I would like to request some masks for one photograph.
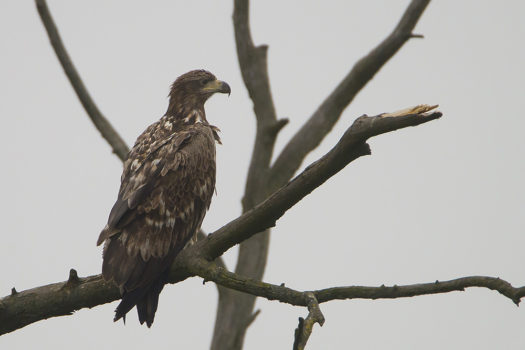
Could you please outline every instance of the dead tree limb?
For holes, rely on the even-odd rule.
[[[268,230],[285,211],[353,160],[370,152],[365,142],[367,138],[402,127],[416,125],[407,113],[401,114],[359,118],[332,151],[308,168],[285,188],[257,207],[270,193],[287,182],[297,170],[307,154],[316,147],[332,128],[344,110],[360,90],[409,38],[417,36],[411,32],[429,1],[412,1],[394,32],[368,55],[359,61],[348,75],[323,103],[304,126],[288,144],[271,169],[270,163],[277,134],[288,120],[277,120],[271,95],[267,69],[267,46],[254,46],[249,29],[248,0],[235,0],[234,21],[238,57],[244,81],[253,102],[257,123],[256,137],[243,200],[243,215],[219,230],[214,235],[200,241],[194,248],[199,253],[191,258],[184,254],[176,261],[172,283],[196,274],[190,266],[198,266],[195,259],[215,259],[232,246],[252,237],[241,246],[236,273],[261,278],[264,271],[268,246]],[[124,159],[127,153],[127,146],[94,104],[72,63],[62,43],[44,0],[36,0],[38,10],[57,55],[82,104],[95,125],[120,158]],[[236,348],[242,346],[245,330],[255,317],[251,314],[256,293],[241,295],[231,291],[236,289],[229,285],[229,289],[219,288],[219,309],[212,348],[225,348],[220,336],[234,340]],[[299,348],[303,348],[311,331],[312,321],[319,321],[318,317],[310,317],[315,308],[309,308],[316,296],[308,298],[309,314],[296,340]],[[239,325],[228,325],[236,334],[224,334],[224,330],[216,327],[228,320],[239,320]],[[424,114],[416,110],[411,110],[412,116],[427,117],[427,121],[440,117],[439,113]],[[61,290],[84,285],[89,282],[70,279]],[[393,123],[391,117],[403,117]],[[0,307],[0,311],[7,309],[4,302]],[[109,299],[115,296],[107,292]],[[378,126],[369,127],[377,121]],[[263,234],[254,235],[262,229]],[[66,313],[59,312],[53,317]]]
[[[410,285],[401,285],[372,287],[368,286],[357,286],[335,287],[318,290],[301,292],[282,285],[275,285],[240,276],[201,258],[193,258],[191,265],[191,273],[200,276],[206,281],[212,281],[229,289],[297,306],[308,306],[311,301],[309,293],[313,294],[319,303],[335,300],[360,299],[392,299],[453,292],[460,291],[473,287],[485,288],[496,291],[518,305],[521,299],[525,297],[525,286],[519,287],[514,287],[508,282],[499,278],[483,276],[474,276],[464,277],[452,280]],[[35,288],[10,295],[0,299],[0,335],[16,330],[34,322],[52,317],[70,315],[75,311],[86,307],[90,308],[119,299],[120,295],[117,287],[104,281],[100,274],[79,279],[74,283],[62,282]],[[181,270],[180,265],[174,264],[171,282],[180,281],[190,276]]]
[[[238,60],[243,80],[253,104],[254,113],[256,118],[256,134],[242,202],[244,213],[266,198],[269,193],[266,184],[268,177],[269,167],[278,133],[287,122],[284,118],[278,121],[271,93],[267,67],[267,53],[268,47],[265,45],[255,46],[251,36],[249,17],[249,0],[235,0],[233,18],[236,45]],[[214,332],[212,340],[211,349],[224,349],[241,348],[244,338],[245,330],[255,317],[252,312],[255,302],[255,297],[220,288]],[[269,229],[241,244],[235,270],[239,274],[262,280],[266,264],[269,241]]]
[[[218,271],[227,271],[223,268],[211,269],[206,270],[211,262],[235,245],[272,226],[290,208],[353,160],[363,155],[369,154],[369,148],[365,141],[370,137],[405,127],[418,125],[441,117],[441,112],[430,112],[436,106],[427,106],[423,105],[390,114],[384,114],[373,117],[362,116],[358,118],[346,132],[336,146],[324,156],[312,164],[287,185],[277,191],[262,203],[181,252],[174,262],[170,276],[170,283],[176,283],[196,274],[233,290],[247,292],[255,296],[264,296],[268,291],[268,284],[252,279],[245,279],[238,274],[227,273],[227,279],[217,279]],[[0,300],[0,334],[7,333],[43,319],[70,314],[79,309],[98,305],[117,300],[120,296],[116,287],[104,281],[100,275],[80,279],[74,274],[70,274],[70,281],[53,284],[15,293]],[[227,281],[241,281],[242,288],[257,287],[254,289],[244,289]],[[327,301],[325,294],[315,295],[319,302]],[[269,299],[276,299],[276,293],[268,294]],[[309,301],[303,301],[301,305],[307,306]],[[336,296],[339,290],[335,289]],[[298,305],[296,301],[291,304]]]
[[[53,317],[71,315],[75,311],[84,308],[90,308],[116,300],[121,297],[118,289],[113,283],[109,283],[104,280],[101,275],[97,275],[84,278],[79,278],[75,284],[68,284],[68,281],[43,286],[19,292],[15,294],[0,299],[0,334],[8,333],[25,326],[38,321]]]
[[[305,292],[305,295],[309,298],[308,309],[309,313],[306,319],[299,317],[299,324],[295,332],[295,337],[293,346],[293,350],[304,350],[307,342],[313,330],[314,323],[317,323],[321,326],[323,326],[325,319],[319,307],[319,304],[313,292]]]
[[[255,46],[251,36],[249,18],[249,0],[234,0],[233,20],[238,58],[243,79],[253,104],[257,124],[256,137],[242,203],[245,212],[264,200],[270,194],[288,182],[298,169],[307,154],[319,145],[335,124],[344,110],[357,94],[375,74],[402,46],[410,37],[417,37],[411,32],[430,0],[412,0],[395,29],[381,44],[360,60],[305,124],[290,141],[270,168],[270,163],[277,134],[288,121],[284,119],[278,121],[272,99],[267,68],[267,45]],[[230,291],[223,291],[219,295],[218,307],[211,349],[241,349],[248,323],[256,300],[253,296],[243,295]],[[269,246],[269,229],[240,244],[236,272],[260,280],[264,273]]]
[[[64,71],[87,114],[101,134],[103,138],[107,141],[112,148],[113,151],[123,162],[129,153],[129,148],[107,119],[103,115],[98,108],[91,97],[78,73],[65,48],[45,0],[35,0],[38,12],[46,30],[51,44],[62,66]]]
[[[211,281],[231,289],[292,305],[307,307],[312,299],[306,294],[312,292],[319,304],[335,300],[364,299],[372,300],[381,299],[393,299],[435,294],[441,294],[456,291],[463,291],[467,288],[478,287],[493,290],[510,299],[514,304],[519,305],[521,299],[525,297],[525,286],[519,287],[514,287],[508,282],[499,278],[483,276],[469,276],[446,281],[438,281],[419,284],[386,286],[382,285],[378,287],[362,286],[353,286],[335,287],[310,291],[299,291],[283,285],[276,285],[240,276],[210,262],[196,258],[190,269],[192,273],[201,277],[207,281]]]
[[[350,128],[346,131],[338,143],[325,155],[310,165],[300,174],[287,184],[273,194],[266,200],[252,209],[208,236],[207,238],[195,244],[195,251],[187,249],[190,254],[198,254],[210,261],[219,256],[236,244],[240,243],[255,234],[275,225],[276,221],[291,207],[351,162],[361,156],[370,154],[370,150],[366,140],[374,136],[410,126],[414,126],[437,119],[442,116],[441,112],[431,112],[436,106],[420,105],[402,111],[370,117],[365,115],[357,118]]]
[[[359,92],[374,76],[381,68],[409,39],[414,37],[412,31],[424,11],[430,0],[413,0],[408,7],[393,32],[367,55],[360,59],[336,88],[326,98],[308,120],[290,140],[276,160],[271,169],[271,183],[274,188],[280,187],[290,179],[299,168],[306,156],[317,147],[339,119],[342,113]]]

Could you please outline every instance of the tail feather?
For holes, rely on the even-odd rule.
[[[168,270],[174,258],[181,249],[174,249],[165,256],[161,257],[150,257],[145,261],[140,254],[130,255],[121,239],[116,237],[106,240],[102,273],[105,279],[114,281],[120,288],[122,299],[115,311],[114,322],[122,318],[125,323],[125,316],[133,307],[137,306],[139,318],[141,324],[145,323],[151,328],[158,305],[159,295],[167,281]]]
[[[129,292],[123,292],[122,299],[115,311],[115,315],[114,320],[115,322],[122,318],[125,323],[125,315],[135,306],[137,307],[138,315],[140,323],[143,324],[145,321],[149,329],[152,325],[158,305],[159,296],[165,284],[164,276],[163,276],[151,285],[133,290]]]
[[[159,295],[162,290],[164,285],[164,281],[160,281],[155,284],[152,287],[144,297],[137,304],[137,310],[140,324],[146,323],[149,329],[152,325],[158,305]]]
[[[122,296],[122,300],[121,301],[115,310],[115,314],[114,321],[118,321],[120,318],[124,318],[125,322],[125,316],[144,296],[147,292],[147,288],[141,288],[128,292],[124,292]]]

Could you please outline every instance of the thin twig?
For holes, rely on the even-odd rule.
[[[305,292],[304,294],[309,298],[308,309],[309,313],[306,319],[299,317],[299,324],[295,332],[295,337],[293,346],[293,350],[304,350],[307,342],[313,330],[314,323],[318,323],[322,327],[325,321],[324,315],[322,313],[319,307],[319,304],[315,296],[312,292]]]
[[[467,288],[476,287],[485,288],[497,291],[502,295],[508,298],[517,305],[525,295],[525,286],[519,287],[514,287],[508,282],[499,278],[484,276],[469,276],[446,281],[437,281],[429,283],[405,285],[400,286],[396,285],[388,286],[382,285],[378,287],[360,286],[354,286],[336,287],[303,292],[281,285],[276,285],[248,278],[235,274],[202,259],[196,258],[189,269],[191,273],[231,289],[265,298],[269,300],[275,300],[295,306],[308,306],[312,300],[307,294],[312,292],[319,304],[334,300],[361,299],[392,299],[453,292],[454,291],[463,291]]]
[[[109,144],[112,148],[113,152],[123,161],[126,159],[129,149],[127,145],[105,117],[102,114],[92,99],[70,58],[64,46],[53,19],[51,15],[45,0],[35,0],[38,12],[46,30],[52,46],[63,68],[65,73],[74,89],[82,105],[90,118],[103,137]]]

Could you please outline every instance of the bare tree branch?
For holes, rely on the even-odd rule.
[[[275,291],[273,286],[253,279],[242,279],[239,274],[233,274],[211,262],[233,246],[270,227],[291,207],[353,160],[362,155],[369,154],[369,149],[365,141],[370,137],[405,127],[418,125],[441,117],[441,112],[430,112],[435,106],[422,105],[391,114],[383,114],[373,117],[362,116],[356,120],[333,149],[309,167],[286,186],[277,191],[265,201],[208,236],[183,250],[176,258],[170,274],[170,283],[179,282],[195,274],[231,289],[286,302],[295,305],[308,306],[308,299],[285,287],[280,287]],[[121,298],[117,288],[111,284],[104,281],[100,275],[80,279],[71,272],[69,281],[44,286],[11,295],[0,299],[0,335],[46,318],[70,314],[74,311],[86,307],[91,307],[109,302]],[[340,296],[341,290],[335,289],[314,296],[321,302],[329,300],[330,295]],[[254,315],[250,314],[246,321],[252,320]],[[282,295],[283,291],[291,294],[287,297]]]
[[[214,261],[217,265],[218,266],[223,268],[227,268],[225,263],[221,256],[218,256]],[[197,240],[202,240],[206,238],[207,236],[207,234],[201,229],[200,228],[197,234]],[[221,287],[222,286],[218,285],[217,286],[220,292]]]
[[[237,52],[240,68],[244,82],[253,103],[257,126],[255,142],[248,173],[243,204],[244,211],[248,210],[262,200],[260,193],[265,191],[260,189],[265,187],[265,179],[271,159],[275,141],[279,130],[286,124],[287,120],[277,120],[269,82],[267,67],[267,45],[254,46],[250,31],[249,20],[249,0],[235,0],[233,18]]]
[[[416,37],[411,33],[430,0],[412,0],[398,24],[391,34],[367,55],[360,59],[336,88],[324,101],[307,121],[288,143],[277,158],[270,171],[272,189],[282,187],[295,173],[308,153],[317,147],[339,119],[342,113],[358,93],[373,77],[381,68],[411,37]]]
[[[483,276],[471,276],[445,281],[437,281],[429,283],[407,285],[401,286],[396,285],[389,287],[383,285],[379,287],[357,286],[335,287],[318,290],[301,292],[282,285],[275,285],[240,276],[201,259],[196,259],[191,272],[202,277],[206,280],[215,282],[223,286],[271,300],[275,300],[295,306],[307,306],[312,302],[308,294],[312,292],[319,304],[334,300],[361,299],[392,299],[434,294],[441,294],[456,291],[463,291],[467,288],[476,287],[485,288],[497,291],[518,305],[525,294],[525,286],[519,287],[514,287],[508,282],[499,278]]]
[[[46,30],[52,46],[63,68],[65,73],[74,89],[82,105],[90,118],[103,137],[109,144],[112,148],[113,152],[123,161],[126,159],[129,149],[127,145],[105,117],[102,114],[92,99],[70,58],[65,48],[49,10],[45,0],[35,0],[38,12]]]
[[[242,76],[250,97],[253,102],[257,126],[256,137],[247,179],[245,194],[243,201],[243,207],[248,209],[257,204],[257,200],[253,196],[257,193],[269,167],[275,142],[278,132],[289,121],[285,119],[277,120],[269,82],[267,67],[267,45],[254,46],[251,36],[249,21],[249,0],[235,0],[233,18],[238,59]]]
[[[252,313],[255,296],[308,307],[309,313],[306,319],[300,318],[295,335],[294,349],[304,349],[315,323],[324,324],[324,318],[319,308],[319,303],[337,299],[363,298],[367,299],[394,298],[449,292],[475,286],[496,290],[518,304],[525,293],[525,287],[516,288],[499,278],[472,276],[444,282],[392,287],[339,287],[304,292],[260,282],[266,263],[269,229],[291,207],[352,161],[370,152],[366,140],[370,137],[408,126],[412,126],[441,117],[441,112],[424,114],[435,107],[421,106],[391,114],[358,118],[332,150],[284,187],[265,200],[270,193],[287,182],[297,170],[307,154],[318,146],[356,95],[408,39],[422,36],[411,32],[430,0],[413,0],[394,31],[377,47],[355,65],[351,71],[289,142],[272,167],[270,163],[277,134],[288,120],[277,120],[270,89],[267,68],[267,46],[254,46],[250,33],[248,0],[235,0],[234,21],[237,50],[243,78],[253,103],[257,122],[257,132],[243,200],[243,215],[207,237],[201,232],[201,240],[181,253],[172,267],[170,282],[175,283],[194,275],[215,282],[219,290],[219,305],[212,349],[240,348],[247,328],[259,313]],[[90,307],[117,300],[120,296],[116,287],[104,281],[100,275],[80,279],[72,268],[68,281],[36,288],[18,293],[14,287],[11,295],[0,300],[0,335],[42,319],[70,314],[79,308]],[[66,51],[44,0],[36,0],[37,8],[53,46],[65,72],[88,115],[121,160],[126,158],[129,149],[92,100]],[[220,256],[228,249],[242,242],[235,274],[228,272]]]
[[[316,188],[352,161],[363,155],[370,154],[370,149],[365,142],[368,138],[405,127],[417,125],[440,118],[443,115],[439,112],[429,112],[437,106],[420,105],[397,112],[370,117],[365,115],[358,118],[344,134],[338,143],[325,155],[309,166],[299,175],[283,187],[274,193],[265,201],[208,236],[205,240],[198,242],[194,245],[196,251],[190,254],[198,254],[210,261],[221,255],[230,248],[255,234],[275,225],[276,221],[290,208]],[[185,254],[184,250],[181,254]]]
[[[508,282],[499,278],[483,276],[470,276],[447,281],[437,281],[430,283],[388,287],[384,285],[379,287],[359,286],[336,287],[312,291],[302,292],[280,285],[275,285],[240,276],[203,259],[194,257],[191,263],[184,262],[184,266],[189,268],[189,273],[198,275],[206,281],[212,281],[227,288],[297,306],[308,306],[311,301],[307,293],[312,293],[319,303],[335,300],[358,299],[391,299],[433,294],[448,293],[454,291],[463,291],[467,288],[474,287],[486,288],[497,291],[518,305],[521,299],[525,297],[525,286],[519,287],[514,287]],[[39,287],[13,294],[0,299],[0,335],[16,330],[37,321],[58,316],[70,315],[75,311],[86,307],[90,308],[119,299],[120,295],[117,287],[103,280],[101,275],[79,278],[73,283],[67,281]],[[174,265],[170,279],[171,283],[179,282],[190,276],[187,272],[181,270],[180,260]]]
[[[306,319],[299,317],[299,324],[295,332],[295,337],[293,346],[293,350],[303,350],[313,330],[314,323],[318,323],[322,327],[325,321],[324,315],[322,313],[319,307],[319,304],[315,296],[312,292],[305,292],[305,294],[310,300],[308,304],[308,309],[309,313]]]
[[[70,315],[75,311],[84,308],[91,308],[95,306],[107,303],[120,298],[120,294],[118,289],[113,283],[105,282],[101,275],[97,275],[79,279],[74,283],[62,282],[48,285],[27,290],[0,299],[0,334],[8,333],[35,322],[45,319],[58,316]]]
[[[278,159],[273,168],[269,168],[277,134],[288,121],[284,119],[277,120],[271,93],[267,69],[267,45],[255,46],[251,37],[249,21],[249,0],[234,0],[234,8],[233,19],[238,58],[243,79],[253,103],[257,124],[256,137],[242,203],[245,212],[264,200],[271,193],[285,184],[294,175],[307,153],[317,146],[339,118],[342,111],[365,84],[379,69],[402,45],[409,37],[413,37],[411,32],[429,0],[424,1],[414,0],[407,10],[396,29],[384,43],[365,58],[361,60],[347,77],[295,137]],[[211,349],[241,349],[247,325],[255,303],[255,297],[243,295],[230,291],[219,295],[218,309]],[[266,264],[269,242],[269,229],[240,244],[238,259],[235,271],[240,274],[258,279],[262,278]],[[342,102],[344,107],[337,108]],[[317,131],[309,130],[312,126]],[[316,134],[310,139],[311,133]],[[291,154],[292,161],[288,163]]]
[[[238,59],[242,76],[252,102],[257,123],[255,141],[248,171],[244,195],[242,202],[244,212],[252,208],[267,197],[267,175],[277,135],[280,129],[286,124],[287,120],[277,120],[275,109],[271,93],[267,68],[267,45],[255,46],[251,36],[249,21],[249,0],[235,0],[233,18],[235,37]],[[211,349],[241,349],[246,328],[253,320],[252,312],[256,299],[252,296],[219,289],[219,298],[214,333],[212,340]],[[269,229],[240,245],[235,272],[258,279],[262,278],[266,264],[269,241]]]

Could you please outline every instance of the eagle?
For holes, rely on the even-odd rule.
[[[162,118],[148,127],[137,139],[125,162],[118,197],[109,215],[108,222],[98,237],[97,246],[104,242],[102,272],[105,280],[112,281],[119,287],[122,298],[115,311],[114,321],[121,319],[136,305],[140,323],[151,327],[158,304],[159,295],[167,281],[168,271],[175,257],[195,236],[199,230],[215,189],[216,166],[215,153],[215,142],[220,143],[218,128],[207,122],[204,105],[208,98],[215,93],[231,93],[228,83],[219,80],[210,72],[203,70],[194,70],[179,76],[171,86],[168,109]]]

